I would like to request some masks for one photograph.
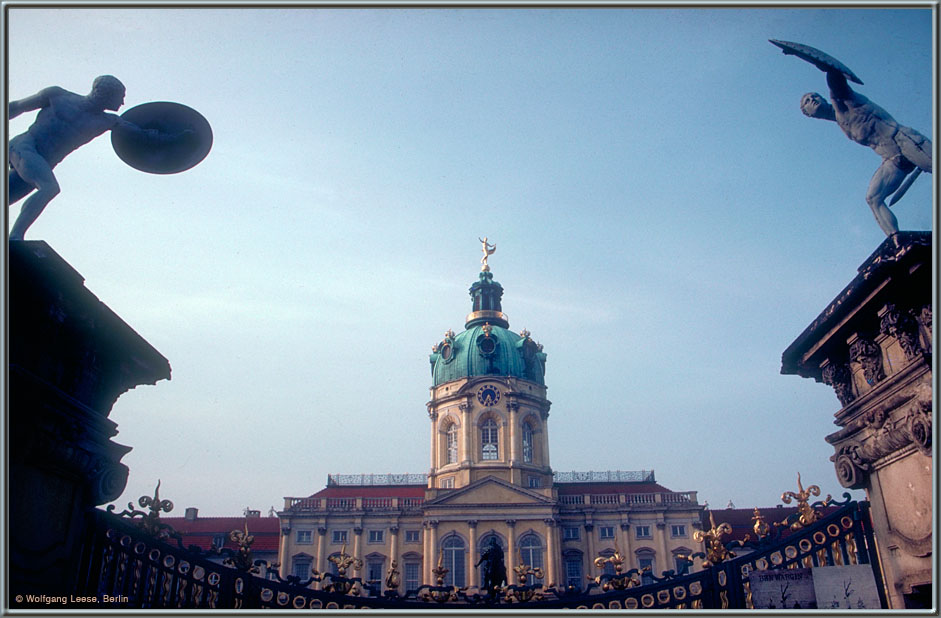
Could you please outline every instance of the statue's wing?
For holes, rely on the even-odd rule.
[[[772,39],[768,40],[773,44],[782,49],[784,54],[789,55],[794,55],[816,66],[824,72],[837,71],[841,73],[850,81],[862,85],[863,83],[848,67],[838,60],[818,49],[807,45],[791,42]]]
[[[204,159],[212,148],[213,136],[209,123],[199,112],[182,104],[170,102],[150,102],[133,107],[122,114],[121,118],[145,130],[156,130],[165,135],[175,135],[188,130],[189,134],[184,135],[178,139],[166,141],[153,140],[117,125],[111,134],[112,146],[118,157],[135,169],[154,174],[169,174],[181,172],[194,166]]]

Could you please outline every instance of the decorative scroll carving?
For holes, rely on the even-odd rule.
[[[834,461],[837,477],[842,486],[853,489],[861,489],[865,487],[868,479],[868,473],[870,468],[869,464],[860,457],[858,443],[846,446],[842,446],[839,450],[831,459]]]
[[[930,393],[913,399],[902,413],[892,418],[887,410],[894,408],[891,404],[872,411],[867,415],[863,422],[864,429],[869,431],[869,437],[843,444],[831,459],[835,465],[837,477],[844,487],[856,489],[865,487],[868,474],[873,463],[879,459],[911,444],[926,456],[931,456],[932,444],[932,401]]]
[[[822,371],[822,381],[833,388],[842,406],[848,406],[855,398],[851,383],[851,374],[847,365],[842,363],[837,364],[829,364],[824,367]]]
[[[866,381],[871,387],[880,381],[885,378],[885,371],[883,366],[881,348],[876,344],[866,339],[858,338],[850,347],[849,354],[851,360],[857,362],[862,366]]]
[[[889,304],[880,321],[880,333],[895,338],[909,360],[913,359],[920,355],[921,350],[918,334],[918,323],[912,313],[900,311],[895,305]]]

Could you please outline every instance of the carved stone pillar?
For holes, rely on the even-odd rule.
[[[839,482],[845,487],[865,490],[870,501],[873,524],[891,609],[931,602],[932,486],[932,423],[931,318],[932,312],[931,233],[903,231],[886,240],[861,266],[853,280],[782,355],[782,373],[812,378],[833,386],[842,407],[834,417],[841,429],[825,437],[835,450],[832,459]]]
[[[327,533],[327,527],[318,527],[317,530],[318,535],[317,546],[316,567],[318,572],[322,574],[326,572],[327,556],[326,557],[325,537]],[[315,586],[319,589],[322,584],[319,582]]]
[[[429,476],[429,487],[433,486],[435,475],[440,464],[439,459],[438,412],[433,408],[431,402],[428,405],[428,412],[431,423],[430,434],[431,438],[430,449],[430,467],[432,472]]]
[[[556,583],[557,581],[559,554],[558,545],[556,537],[556,522],[552,517],[544,519],[545,527],[545,535],[547,547],[546,550],[546,576],[544,582],[545,587],[552,583]]]
[[[584,532],[586,537],[587,547],[587,554],[585,563],[588,574],[590,574],[594,565],[594,561],[597,556],[594,535],[594,524],[589,522],[584,525]]]
[[[505,521],[508,530],[507,539],[508,548],[507,549],[506,563],[509,579],[512,567],[517,565],[517,552],[515,526],[516,520],[509,519]]]
[[[628,564],[633,564],[633,545],[630,534],[630,529],[631,527],[629,523],[621,523],[619,527],[620,545],[622,555],[628,560]]]
[[[361,556],[362,548],[362,537],[363,527],[354,527],[353,530],[354,534],[352,556],[358,560],[362,560],[362,554]]]
[[[434,585],[435,581],[432,569],[436,567],[441,553],[438,547],[437,529],[439,524],[437,520],[427,521],[428,537],[428,551],[424,561],[426,574],[425,578],[425,582]]]
[[[87,510],[117,499],[125,489],[129,469],[119,460],[131,449],[111,440],[117,433],[117,424],[107,418],[119,396],[132,388],[170,378],[169,362],[84,286],[84,278],[43,241],[10,241],[9,246],[9,334],[8,517],[9,582],[8,599],[12,604],[17,594],[67,595],[73,591],[73,565],[77,563]]]
[[[477,540],[477,520],[469,520],[467,523],[469,528],[469,532],[468,536],[469,540],[468,546],[469,554],[469,563],[467,571],[468,575],[467,583],[469,587],[478,586],[478,570],[474,566],[478,559]]]
[[[511,467],[519,463],[519,447],[517,443],[518,439],[518,417],[519,403],[510,401],[506,404],[509,412],[509,459]]]
[[[390,543],[390,567],[391,565],[391,561],[395,561],[399,567],[400,571],[403,568],[402,563],[403,564],[399,556],[399,525],[394,524],[389,527]],[[402,591],[401,577],[400,579],[400,585],[396,590]]]
[[[459,403],[459,409],[461,412],[462,425],[461,438],[461,448],[462,452],[459,457],[465,465],[469,465],[474,457],[474,453],[472,440],[473,430],[471,419],[471,408],[470,404],[466,402]]]

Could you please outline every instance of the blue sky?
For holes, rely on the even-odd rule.
[[[116,74],[127,86],[126,108],[154,100],[178,101],[199,110],[213,126],[214,149],[199,166],[175,176],[147,175],[122,164],[103,135],[55,168],[62,190],[26,236],[44,240],[86,277],[86,285],[171,361],[173,380],[129,391],[113,407],[131,474],[121,505],[151,491],[161,478],[161,495],[206,514],[235,515],[247,506],[263,510],[322,488],[328,473],[428,471],[428,352],[448,328],[459,331],[470,306],[466,288],[477,278],[482,235],[498,245],[490,261],[513,330],[529,329],[548,354],[550,457],[555,470],[654,469],[661,484],[678,491],[694,490],[713,506],[770,506],[801,479],[840,496],[825,440],[839,404],[830,387],[779,373],[781,353],[844,287],[883,238],[863,198],[879,157],[845,138],[835,124],[803,117],[797,105],[803,92],[827,92],[823,72],[767,43],[770,37],[813,45],[842,60],[866,83],[856,89],[885,108],[901,123],[933,136],[932,21],[931,9],[834,8],[328,9],[308,8],[9,8],[9,101],[54,84],[84,94],[97,74]],[[894,208],[902,230],[933,230],[933,176],[923,176]],[[35,116],[31,112],[9,122],[11,136],[26,130]]]

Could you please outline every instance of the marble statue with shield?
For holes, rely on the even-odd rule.
[[[61,189],[52,170],[70,153],[107,131],[111,131],[112,146],[119,157],[133,168],[150,173],[167,174],[181,172],[194,166],[205,158],[212,146],[212,131],[206,119],[193,109],[177,103],[155,102],[139,105],[119,116],[109,112],[118,110],[124,103],[125,87],[116,77],[103,75],[95,79],[89,95],[80,95],[55,86],[46,88],[31,96],[9,103],[9,119],[14,118],[25,112],[39,110],[34,122],[26,132],[11,139],[9,143],[9,197],[10,205],[26,197],[10,234],[10,240],[23,240],[25,233]]]
[[[921,171],[932,173],[932,145],[930,140],[916,130],[900,124],[884,109],[849,87],[849,81],[862,85],[862,81],[840,61],[809,45],[771,39],[771,43],[782,49],[784,54],[796,56],[812,64],[825,73],[830,93],[830,104],[819,94],[814,92],[803,95],[800,106],[803,113],[809,117],[835,121],[849,139],[871,148],[883,159],[870,182],[866,198],[879,226],[888,237],[899,231],[896,216],[889,210],[905,193]],[[892,196],[888,206],[885,200]]]

